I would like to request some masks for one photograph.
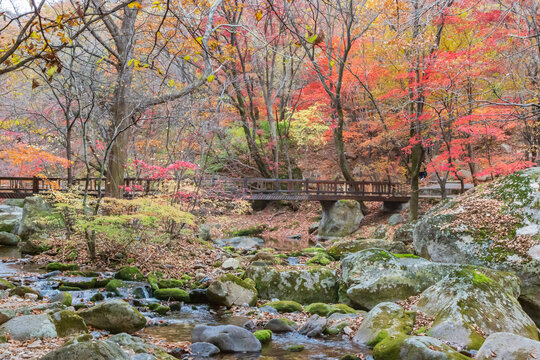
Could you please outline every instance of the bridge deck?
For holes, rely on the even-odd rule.
[[[305,201],[334,201],[344,199],[367,201],[405,202],[410,199],[408,185],[385,182],[355,182],[324,180],[313,180],[246,178],[200,178],[196,180],[208,193],[221,198],[239,198],[249,200],[263,200],[267,201],[276,200]],[[52,178],[46,179],[27,177],[0,177],[0,198],[22,198],[39,193],[47,193],[54,189],[63,191],[68,188],[67,179],[59,178]],[[153,179],[145,179],[125,178],[124,185],[132,188],[134,192],[124,194],[129,197],[157,192],[161,181]],[[89,193],[95,195],[98,191],[98,180],[91,178],[88,184]],[[80,188],[84,188],[86,184],[86,179],[76,179],[73,184]]]

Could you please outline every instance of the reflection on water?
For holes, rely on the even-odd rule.
[[[0,246],[0,259],[6,260],[13,259],[17,259],[21,258],[21,253],[19,247],[13,246]]]

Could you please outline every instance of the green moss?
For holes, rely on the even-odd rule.
[[[226,282],[232,282],[240,286],[250,290],[256,293],[257,293],[256,287],[255,286],[255,282],[251,279],[246,279],[244,280],[232,274],[226,274],[219,277],[219,281]]]
[[[88,305],[84,303],[78,303],[74,305],[75,310],[87,309],[88,307]]]
[[[322,253],[326,253],[326,251],[324,248],[318,247],[308,247],[310,248],[305,248],[301,250],[301,254],[306,255],[312,255]]]
[[[375,360],[401,360],[400,353],[403,342],[409,337],[403,334],[397,334],[399,335],[387,336],[384,338],[374,347],[373,352],[373,356]]]
[[[157,284],[160,289],[171,288],[181,288],[185,286],[186,285],[186,281],[185,280],[171,279],[162,279],[157,282]]]
[[[104,295],[100,292],[99,292],[95,294],[90,298],[90,301],[95,302],[101,301],[104,300]]]
[[[474,350],[479,350],[485,341],[485,338],[478,334],[475,330],[471,328],[471,332],[469,337],[470,341],[468,348]]]
[[[123,280],[116,279],[112,279],[114,280],[109,281],[105,287],[105,290],[112,292],[118,295],[119,293],[118,288],[121,288],[126,286],[126,285]]]
[[[147,280],[151,287],[154,291],[158,289],[159,289],[158,282],[158,278],[153,275],[148,274],[150,275],[147,276]]]
[[[389,336],[386,330],[383,330],[378,333],[374,340],[370,341],[367,345],[371,347],[373,347],[385,339]]]
[[[331,306],[328,305],[324,303],[314,303],[305,307],[305,311],[311,314],[317,314],[317,315],[325,317],[329,314],[331,310]]]
[[[328,327],[323,332],[329,335],[336,335],[342,332],[345,327],[348,326],[348,323],[344,321],[345,322],[338,323],[338,324],[334,326]]]
[[[46,270],[49,271],[59,271],[78,270],[79,268],[80,267],[76,264],[65,264],[56,262],[52,262],[48,264],[47,263]]]
[[[69,307],[70,306],[72,305],[72,301],[73,297],[72,296],[69,292],[65,292],[64,294],[63,292],[63,299],[62,304],[63,304]]]
[[[12,289],[15,288],[15,285],[14,285],[10,282],[7,280],[0,278],[0,290]]]
[[[96,279],[95,286],[95,288],[103,288],[114,278],[106,278],[102,279]]]
[[[71,311],[67,310],[63,310],[55,313],[51,316],[54,323],[57,332],[60,337],[64,337],[75,334],[88,332],[88,329],[83,319],[78,315]]]
[[[78,288],[80,287],[68,286],[62,285],[57,289],[60,291],[81,291],[84,289]]]
[[[302,310],[302,305],[294,301],[282,300],[283,301],[278,301],[270,302],[263,305],[265,306],[269,306],[275,308],[278,312],[282,313],[301,312]]]
[[[286,348],[286,351],[291,352],[301,352],[306,348],[303,345],[299,344],[295,345],[291,345]]]
[[[226,246],[222,248],[224,250],[228,252],[232,252],[231,253],[235,252],[235,248],[232,246]]]
[[[144,281],[145,277],[143,275],[137,267],[121,267],[115,275],[115,278],[118,279],[126,281]]]
[[[96,287],[96,280],[97,279],[93,278],[89,280],[75,281],[63,280],[61,284],[65,287],[75,287],[81,289],[91,289]]]
[[[152,303],[148,305],[147,304],[147,308],[152,311],[153,311],[159,307],[160,306],[162,306],[158,303]]]
[[[328,254],[324,253],[319,253],[306,262],[308,263],[306,264],[316,264],[320,265],[325,266],[331,263],[334,260]]]
[[[428,329],[426,326],[424,326],[414,331],[414,334],[418,335],[425,334],[427,333]]]
[[[278,320],[284,324],[289,326],[296,329],[297,325],[293,320],[286,318],[279,318]]]
[[[158,305],[155,309],[153,309],[154,312],[160,315],[165,315],[170,311],[170,307],[162,305]]]
[[[154,290],[154,295],[157,299],[162,300],[171,300],[178,301],[189,302],[189,294],[184,290],[176,288],[171,288],[173,289],[159,289],[155,291]]]
[[[350,354],[348,354],[343,356],[339,359],[342,360],[359,360],[359,359],[356,355]]]
[[[96,272],[92,271],[68,271],[67,270],[66,275],[71,276],[92,277],[98,277],[100,274]]]
[[[263,344],[269,343],[272,339],[272,332],[273,331],[265,329],[267,330],[263,330],[255,331],[253,334],[257,339],[258,340]]]
[[[393,256],[397,258],[419,258],[419,257],[413,254],[398,254],[392,253]]]
[[[241,229],[235,230],[229,233],[229,236],[233,237],[246,236],[254,236],[262,234],[267,228],[267,226],[265,225],[256,225],[258,226],[253,226],[245,229]]]
[[[330,312],[328,313],[328,317],[329,316],[335,313],[344,314],[352,314],[357,313],[357,311],[347,305],[343,304],[333,304],[335,305],[331,305]]]

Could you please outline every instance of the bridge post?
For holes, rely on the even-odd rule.
[[[35,176],[34,176],[32,180],[32,193],[34,194],[38,194],[39,192],[39,178]]]

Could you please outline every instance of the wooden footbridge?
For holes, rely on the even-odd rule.
[[[303,201],[335,201],[343,199],[349,199],[361,201],[376,201],[400,203],[407,202],[410,198],[408,185],[399,183],[379,182],[368,182],[362,181],[356,182],[327,180],[291,179],[236,178],[196,178],[191,180],[200,185],[208,194],[221,198],[239,198],[247,200],[271,201],[276,200]],[[65,191],[69,188],[67,179],[63,178],[11,177],[0,177],[0,198],[23,198],[37,194],[45,194],[55,190]],[[162,180],[150,179],[126,178],[124,182],[124,188],[131,190],[125,192],[124,196],[129,197],[153,194],[158,193]],[[89,194],[96,195],[98,191],[98,179],[92,178],[90,179],[75,179],[72,185],[77,189],[88,188]],[[104,192],[104,181],[102,181],[102,191]]]

